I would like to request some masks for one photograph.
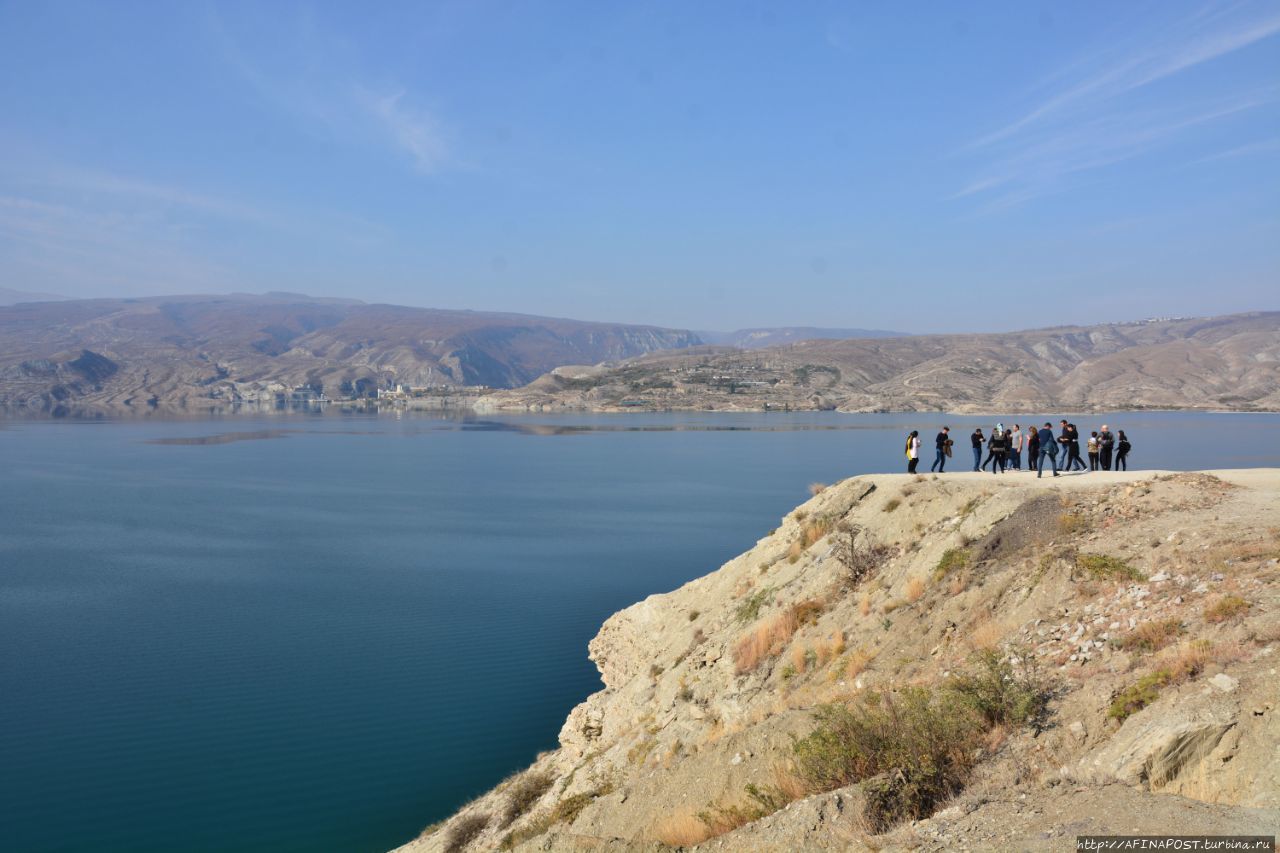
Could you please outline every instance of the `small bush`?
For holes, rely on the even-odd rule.
[[[889,513],[894,511],[901,505],[901,501],[897,498],[892,498],[887,501],[883,507],[883,512]]]
[[[811,495],[816,496],[822,493],[827,487],[825,484],[817,482],[810,484],[808,488]]]
[[[1057,526],[1059,534],[1068,535],[1083,532],[1088,528],[1088,521],[1082,514],[1076,513],[1063,513],[1058,517]]]
[[[974,664],[970,670],[956,676],[947,688],[965,699],[982,716],[988,727],[1021,725],[1037,721],[1045,711],[1050,691],[1037,674],[1029,670],[1017,671],[1008,658],[993,650],[985,650],[974,654]]]
[[[458,818],[451,824],[445,846],[446,853],[460,853],[478,836],[483,832],[490,822],[490,816],[486,813],[478,813],[463,816]]]
[[[944,552],[934,570],[934,581],[940,581],[953,571],[962,570],[968,566],[970,559],[970,553],[965,548],[951,548]]]
[[[1228,595],[1218,599],[1207,607],[1204,612],[1204,617],[1207,622],[1214,623],[1220,623],[1234,618],[1246,612],[1250,607],[1250,603],[1238,595]]]
[[[860,526],[843,522],[838,525],[835,543],[835,556],[845,569],[847,581],[851,587],[855,587],[864,580],[874,575],[892,554],[892,548],[872,541],[869,536],[864,536],[860,545],[858,536],[864,532]]]
[[[1108,717],[1122,722],[1129,716],[1156,701],[1162,688],[1170,682],[1172,677],[1169,671],[1161,669],[1145,675],[1134,684],[1124,690],[1113,700],[1108,711]]]
[[[766,659],[781,654],[798,629],[804,625],[815,621],[825,609],[825,603],[817,599],[808,599],[792,605],[784,611],[771,619],[758,624],[736,642],[732,651],[737,673],[741,675],[753,671]]]
[[[527,812],[553,785],[554,779],[550,774],[543,772],[530,772],[523,775],[509,787],[507,798],[507,802],[502,815],[502,826],[508,826]]]
[[[688,615],[688,621],[692,622],[697,620],[701,614],[699,610],[691,610]]]
[[[908,580],[904,593],[904,597],[908,603],[913,603],[919,600],[923,595],[926,587],[924,580],[918,577],[914,577]]]
[[[881,832],[900,820],[926,817],[937,804],[959,792],[968,779],[975,760],[973,754],[980,743],[981,725],[978,715],[951,694],[914,687],[905,689],[897,699],[874,693],[851,705],[825,705],[816,710],[817,728],[795,745],[799,775],[811,791],[826,791],[885,775],[867,786],[866,820],[873,832]]]
[[[1076,560],[1077,567],[1093,579],[1102,580],[1129,580],[1140,581],[1146,579],[1139,571],[1118,558],[1097,554],[1078,554]]]
[[[1182,621],[1176,618],[1171,618],[1145,622],[1119,641],[1119,647],[1126,650],[1148,653],[1160,650],[1174,641],[1183,631]]]
[[[749,622],[757,618],[761,610],[768,601],[772,591],[772,587],[767,587],[756,592],[741,603],[735,613],[735,619],[741,623]]]
[[[897,697],[868,693],[852,703],[821,706],[816,713],[817,728],[795,744],[798,776],[809,792],[825,791],[864,781],[866,823],[873,832],[882,832],[898,821],[926,817],[937,805],[961,791],[981,753],[986,733],[994,727],[1030,723],[1043,713],[1049,695],[1046,686],[1033,676],[1015,671],[1009,662],[994,654],[977,656],[973,669],[940,688],[908,687]]]

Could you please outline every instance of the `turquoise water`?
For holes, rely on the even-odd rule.
[[[600,686],[585,645],[610,612],[711,570],[746,548],[807,495],[807,484],[871,471],[900,470],[903,432],[918,427],[930,446],[938,416],[824,415],[640,415],[450,421],[419,417],[328,415],[170,422],[0,422],[0,850],[169,851],[173,850],[378,851],[396,845],[550,747],[569,708]],[[1134,466],[1184,468],[1280,465],[1276,415],[1107,415],[1132,436]],[[979,419],[945,417],[964,436]],[[963,470],[967,448],[952,464]]]

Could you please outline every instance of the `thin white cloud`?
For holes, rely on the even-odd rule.
[[[1200,164],[1275,152],[1280,152],[1280,137],[1258,141],[1239,146],[1194,160],[1191,165]]]
[[[1079,104],[1095,104],[1118,97],[1199,65],[1244,48],[1280,32],[1280,14],[1271,14],[1265,18],[1206,33],[1201,30],[1205,23],[1196,16],[1181,25],[1177,34],[1159,37],[1154,43],[1129,49],[1106,46],[1092,60],[1073,63],[1076,67],[1095,67],[1108,61],[1108,57],[1124,51],[1128,55],[1081,79],[1071,83],[1007,125],[972,142],[970,147],[977,148],[995,144]]]
[[[1276,103],[1280,89],[1272,88],[1242,95],[1235,92],[1199,96],[1195,102],[1168,102],[1158,109],[1143,106],[1139,93],[1154,83],[1280,34],[1280,16],[1270,7],[1245,19],[1241,12],[1244,6],[1208,7],[1164,30],[1147,26],[1135,37],[1115,37],[1075,61],[1051,78],[1056,90],[1006,125],[971,142],[960,153],[977,162],[973,176],[947,200],[976,199],[981,213],[1003,210],[1069,188],[1083,174],[1150,154],[1184,138],[1193,128],[1228,119],[1249,110]]]
[[[404,153],[414,169],[422,174],[435,174],[450,162],[450,151],[439,118],[417,104],[403,85],[386,85],[387,73],[366,74],[352,46],[324,28],[312,15],[303,15],[289,31],[279,34],[256,53],[246,39],[237,38],[231,27],[212,9],[207,23],[212,41],[219,56],[266,104],[302,120],[302,124],[347,144],[375,145]]]
[[[448,160],[448,149],[438,124],[432,116],[424,111],[409,108],[404,102],[405,93],[400,91],[387,95],[379,95],[367,90],[361,90],[360,100],[366,110],[380,122],[395,144],[410,155],[416,169],[423,174],[431,174],[439,170]]]

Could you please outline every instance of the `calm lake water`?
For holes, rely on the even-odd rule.
[[[394,846],[551,747],[567,711],[600,684],[585,647],[604,619],[619,608],[705,573],[746,548],[807,496],[808,483],[901,468],[904,432],[919,427],[928,450],[941,419],[963,436],[990,417],[818,414],[589,416],[454,421],[417,417],[335,415],[140,422],[0,422],[0,849],[24,851],[379,851]],[[1131,436],[1133,468],[1280,467],[1279,415],[1106,415]],[[1078,426],[1095,428],[1104,418],[1080,416]],[[963,470],[968,450],[962,445],[953,466]]]

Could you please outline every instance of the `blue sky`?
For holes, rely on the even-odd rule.
[[[858,326],[921,331],[1003,330],[1059,324],[1280,308],[1280,3],[900,3],[665,3],[29,3],[0,3],[0,287],[77,296],[284,290],[426,306],[499,310],[709,329],[772,325]]]

